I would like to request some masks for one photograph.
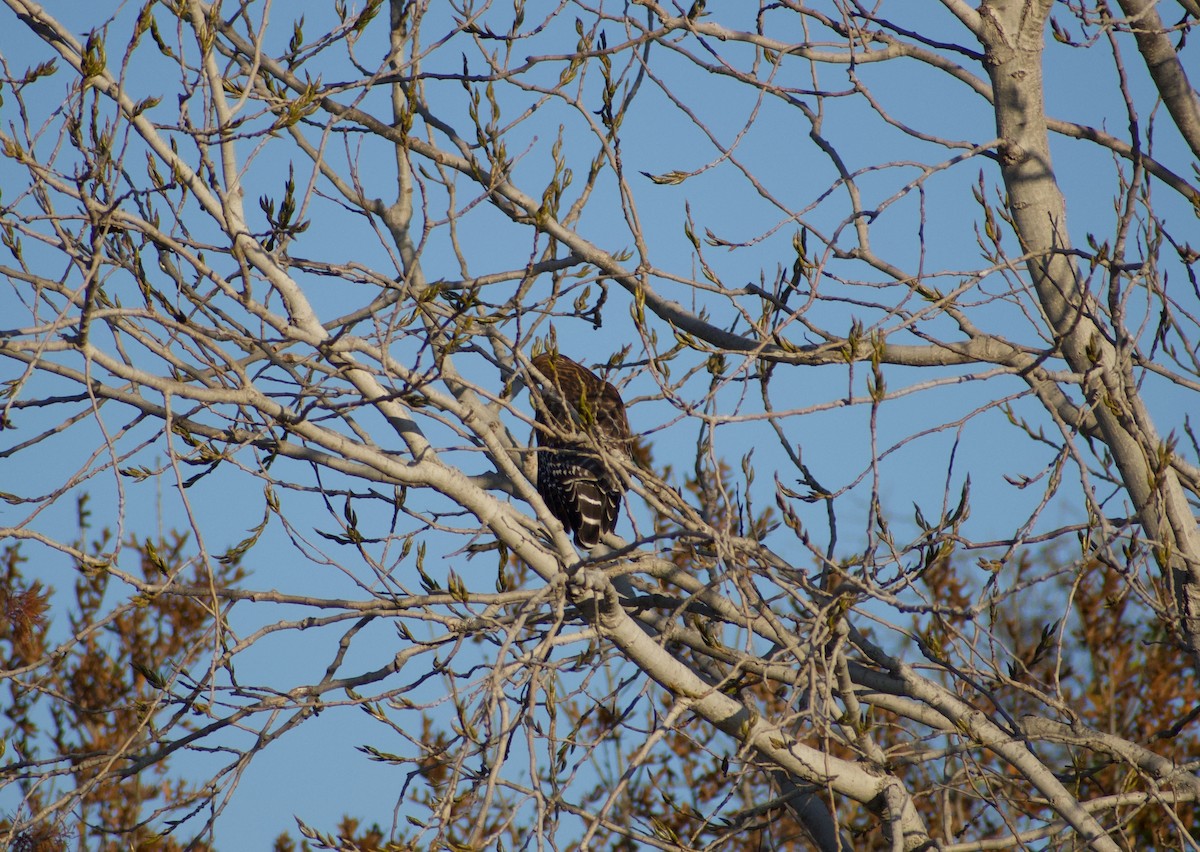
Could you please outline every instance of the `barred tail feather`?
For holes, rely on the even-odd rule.
[[[612,528],[613,522],[605,523],[609,502],[596,481],[577,481],[574,488],[574,503],[578,511],[578,523],[575,529],[575,540],[579,546],[590,549],[598,545],[604,530]]]

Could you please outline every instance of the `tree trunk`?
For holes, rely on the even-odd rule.
[[[1159,437],[1132,377],[1133,341],[1102,325],[1097,298],[1089,292],[1070,251],[1064,199],[1056,181],[1051,160],[1043,99],[1042,52],[1049,0],[996,0],[981,5],[979,31],[994,92],[1001,168],[1009,205],[1036,294],[1059,349],[1072,370],[1084,376],[1084,395],[1117,466],[1139,522],[1173,590],[1179,613],[1179,638],[1196,663],[1200,663],[1200,535],[1182,487],[1170,464],[1171,447]]]

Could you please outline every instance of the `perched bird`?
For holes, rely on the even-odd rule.
[[[535,406],[538,428],[537,489],[550,511],[574,537],[577,546],[589,549],[597,545],[605,532],[613,531],[627,484],[620,472],[620,460],[630,458],[632,439],[625,407],[615,387],[576,362],[555,352],[545,352],[534,358],[531,363],[547,380],[540,388],[540,405]]]

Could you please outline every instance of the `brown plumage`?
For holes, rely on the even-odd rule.
[[[614,529],[627,484],[620,472],[620,459],[629,459],[632,439],[624,405],[615,387],[576,362],[557,353],[546,352],[534,358],[532,364],[549,382],[540,395],[541,405],[536,406],[536,422],[546,429],[538,428],[538,459],[537,490],[550,511],[574,537],[577,545],[589,549],[597,545],[604,534]]]

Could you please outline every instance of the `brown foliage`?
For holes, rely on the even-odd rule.
[[[151,845],[157,850],[208,849],[203,841],[184,842],[164,834],[151,822],[153,815],[203,801],[205,794],[170,774],[169,761],[157,751],[156,720],[162,713],[186,711],[164,693],[174,675],[212,644],[212,613],[191,598],[172,594],[136,595],[129,604],[112,608],[111,596],[123,592],[110,571],[78,565],[73,594],[66,598],[23,575],[19,547],[5,550],[2,606],[7,617],[0,625],[0,644],[9,670],[5,736],[21,759],[5,768],[6,781],[13,780],[24,789],[23,810],[0,822],[0,831],[8,831],[16,820],[28,825],[16,832],[14,842],[36,850],[65,848],[66,837],[76,836],[81,848],[115,850]],[[135,555],[138,573],[146,582],[159,582],[168,575],[187,585],[207,581],[208,569],[188,554],[188,535],[173,532],[161,540],[127,541],[126,551]],[[243,574],[232,564],[216,568],[218,582],[234,582]],[[73,801],[69,825],[51,806],[60,796]],[[86,501],[80,502],[80,550],[88,533]],[[53,783],[31,784],[47,766],[56,766]],[[91,545],[99,553],[107,532]],[[54,647],[50,635],[68,640]],[[41,813],[52,814],[45,822],[36,817]]]

